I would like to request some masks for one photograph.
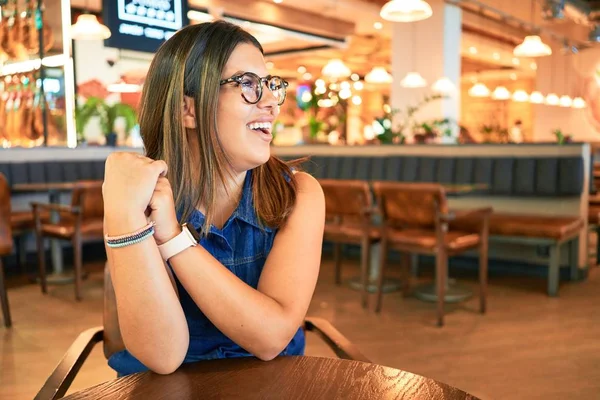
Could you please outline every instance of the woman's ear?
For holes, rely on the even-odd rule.
[[[196,127],[195,104],[194,99],[188,96],[184,96],[183,113],[183,121],[185,127],[191,129],[195,129]]]

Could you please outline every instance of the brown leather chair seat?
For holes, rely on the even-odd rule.
[[[328,239],[334,241],[342,241],[347,243],[351,242],[360,243],[364,236],[364,227],[359,225],[335,224],[325,224],[324,232]],[[369,228],[368,236],[372,239],[379,239],[381,235],[380,230],[374,226]]]
[[[573,236],[579,232],[583,226],[584,222],[581,218],[577,217],[531,215],[504,213],[494,213],[490,216],[489,225],[490,235],[513,236],[554,239],[558,242]],[[453,222],[450,226],[469,231],[474,231],[477,227],[478,221],[468,218],[460,218]]]
[[[12,229],[16,232],[20,232],[29,230],[33,230],[35,228],[35,224],[33,212],[29,210],[24,211],[12,211],[10,217],[10,221]],[[50,212],[43,212],[41,216],[43,223],[49,222],[50,218]]]
[[[388,238],[389,242],[396,245],[417,246],[421,248],[426,248],[434,250],[437,244],[436,231],[417,229],[405,229],[401,230],[391,229],[388,234]],[[445,235],[445,248],[451,251],[474,248],[480,243],[480,235],[461,231],[448,231]]]
[[[44,236],[54,237],[69,240],[75,233],[75,227],[73,223],[69,221],[61,222],[55,224],[42,224],[41,231]],[[97,220],[89,220],[82,223],[80,229],[82,239],[85,239],[89,237],[94,238],[101,237],[103,234],[103,222],[102,218]]]

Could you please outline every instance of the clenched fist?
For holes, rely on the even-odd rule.
[[[109,215],[131,214],[144,213],[149,204],[160,176],[165,176],[167,172],[167,166],[165,162],[160,160],[156,161],[136,153],[116,152],[109,155],[105,164],[105,174],[103,186],[103,194],[105,210]]]
[[[105,229],[109,235],[116,235],[125,234],[136,230],[145,225],[147,217],[156,222],[154,237],[159,245],[167,241],[179,233],[181,229],[177,221],[171,187],[166,177],[167,171],[167,164],[161,160],[153,160],[137,153],[115,152],[110,154],[106,161],[103,188],[103,193],[105,213]]]

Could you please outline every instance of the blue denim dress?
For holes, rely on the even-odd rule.
[[[252,184],[252,171],[248,171],[244,183],[241,199],[236,210],[221,229],[212,226],[206,238],[201,239],[200,244],[212,255],[240,279],[253,288],[257,288],[258,282],[267,257],[272,247],[277,230],[261,226],[253,207]],[[223,334],[201,311],[174,274],[179,294],[180,302],[186,317],[190,338],[189,347],[183,363],[212,359],[253,356]],[[109,358],[108,364],[121,376],[149,369],[127,351],[127,349],[114,354]],[[304,330],[300,327],[288,345],[280,355],[303,355],[305,346]],[[204,221],[204,215],[196,210],[187,221],[199,231]]]

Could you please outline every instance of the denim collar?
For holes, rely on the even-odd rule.
[[[252,170],[248,170],[246,174],[243,186],[242,193],[239,203],[233,213],[224,225],[223,230],[224,230],[231,224],[234,219],[238,219],[247,223],[259,229],[263,229],[268,232],[273,232],[273,229],[261,223],[254,209],[252,187]],[[188,220],[197,230],[204,224],[205,216],[201,211],[195,210]],[[209,231],[213,232],[217,229],[212,225]]]

